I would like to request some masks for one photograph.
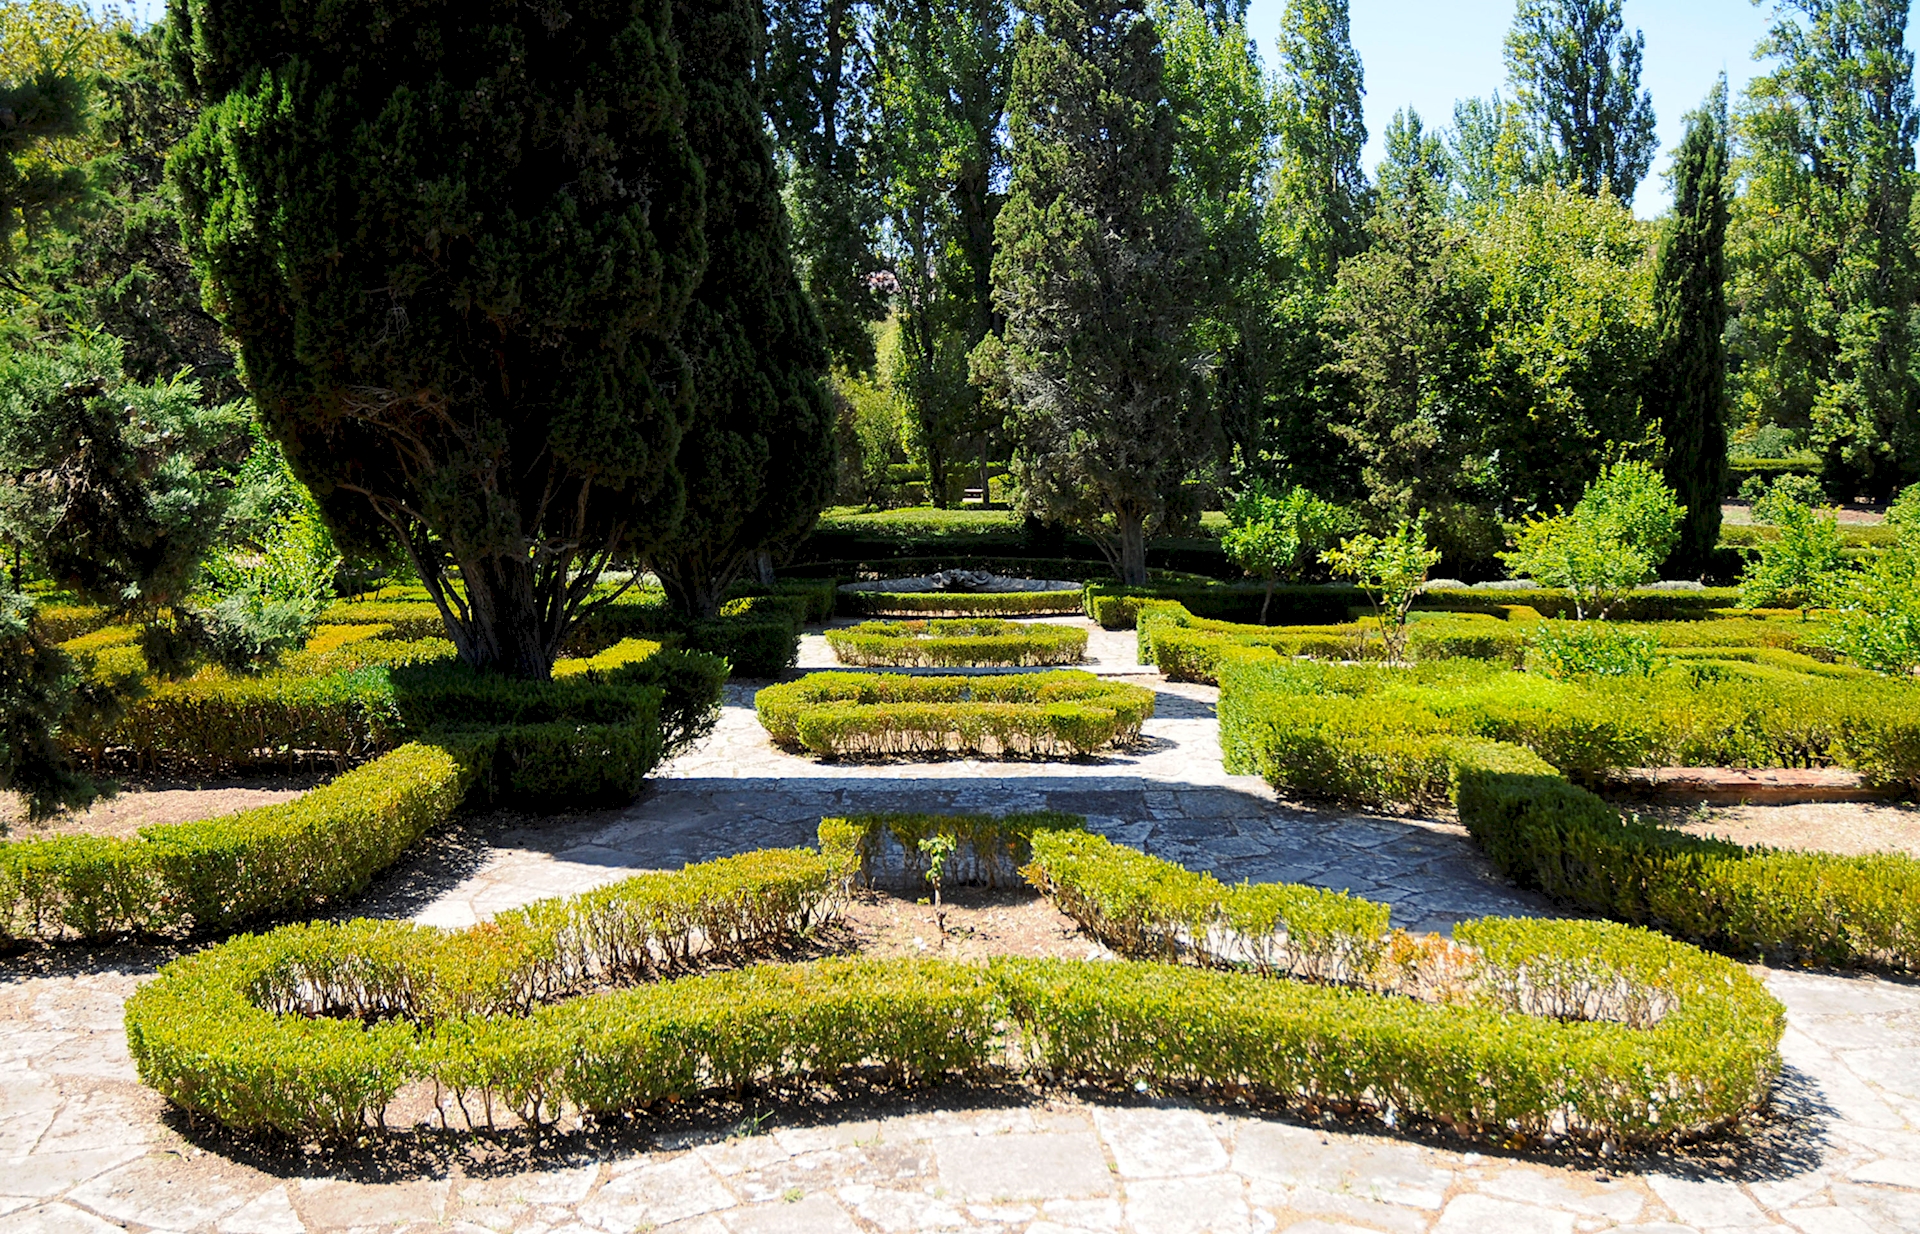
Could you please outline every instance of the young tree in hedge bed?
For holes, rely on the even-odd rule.
[[[828,367],[824,335],[794,271],[788,245],[786,214],[768,144],[756,69],[765,31],[758,3],[679,3],[674,6],[675,36],[694,53],[681,58],[681,72],[688,92],[687,131],[705,165],[709,262],[678,336],[692,364],[696,415],[679,448],[678,464],[687,486],[687,508],[677,531],[649,555],[674,607],[692,618],[716,618],[729,586],[759,550],[800,537],[831,498],[835,475],[832,409],[818,376]]]
[[[581,0],[566,9],[493,0],[457,5],[299,0],[269,8],[236,0],[170,0],[170,49],[179,73],[205,107],[169,165],[209,304],[239,346],[248,384],[299,476],[312,487],[345,547],[391,537],[403,545],[469,664],[516,676],[543,679],[609,559],[642,555],[677,517],[683,496],[674,461],[689,413],[687,360],[671,339],[704,266],[702,174],[686,135],[668,3]]]

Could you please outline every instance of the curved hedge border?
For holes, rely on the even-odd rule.
[[[1552,698],[1479,701],[1442,715],[1408,698],[1404,682],[1380,677],[1391,693],[1371,693],[1366,682],[1385,671],[1289,664],[1265,648],[1229,648],[1220,659],[1222,746],[1230,772],[1259,774],[1284,791],[1381,803],[1454,802],[1461,820],[1503,876],[1590,912],[1658,929],[1730,954],[1853,966],[1920,969],[1920,861],[1899,854],[1858,857],[1752,848],[1693,836],[1629,818],[1566,778],[1565,771],[1596,772],[1645,752],[1643,727],[1659,719],[1654,707],[1609,695],[1584,702],[1552,682]],[[1808,679],[1791,707],[1763,707],[1771,669],[1733,666],[1751,674],[1725,683],[1724,701],[1752,708],[1756,724],[1777,713],[1798,725],[1832,729],[1871,775],[1911,777],[1920,765],[1920,707],[1894,707],[1880,682],[1848,713],[1842,682]],[[1698,703],[1682,719],[1712,722],[1712,710]],[[1786,735],[1804,745],[1807,732]]]
[[[1137,619],[1139,663],[1156,665],[1172,680],[1211,681],[1220,649],[1230,646],[1271,648],[1281,656],[1350,661],[1385,660],[1386,652],[1377,621],[1362,621],[1330,626],[1257,626],[1198,618],[1175,601],[1150,601],[1140,606]],[[1491,613],[1418,613],[1408,627],[1408,654],[1416,661],[1467,659],[1501,662],[1517,666],[1524,662],[1529,624],[1541,622],[1540,613],[1526,606],[1503,606]]]
[[[944,862],[943,878],[947,884],[1000,887],[1020,884],[1033,855],[1035,837],[1043,833],[1084,830],[1086,819],[1076,815],[1045,811],[998,816],[894,813],[823,819],[818,834],[823,851],[849,853],[861,886],[892,886],[917,892],[925,887],[930,857],[918,847],[922,841],[938,835],[952,841],[954,847]]]
[[[678,972],[697,955],[742,956],[792,937],[832,913],[852,861],[847,842],[883,822],[823,824],[824,853],[757,853],[536,905],[458,934],[387,921],[298,926],[238,939],[170,964],[127,1002],[127,1040],[142,1079],[176,1104],[241,1130],[271,1128],[297,1137],[354,1135],[413,1082],[449,1090],[470,1124],[504,1106],[532,1124],[553,1121],[565,1108],[604,1117],[756,1083],[831,1082],[858,1070],[898,1083],[1036,1071],[1057,1081],[1179,1083],[1255,1092],[1306,1106],[1429,1120],[1469,1133],[1644,1143],[1734,1123],[1764,1101],[1777,1070],[1784,1011],[1740,966],[1645,932],[1599,923],[1486,920],[1461,925],[1457,944],[1436,943],[1458,967],[1451,985],[1415,998],[1162,963],[997,960],[983,966],[915,959],[763,965],[549,1002],[594,980]],[[1059,827],[1031,827],[1041,883],[1109,924],[1118,919],[1101,904],[1111,874],[1149,859]],[[1305,938],[1308,919],[1390,957],[1409,948],[1403,935],[1379,939],[1385,908],[1305,888],[1285,888],[1247,922]],[[1189,920],[1237,894],[1170,866],[1144,897],[1174,906],[1160,918]]]
[[[1264,586],[1241,584],[1200,585],[1165,584],[1133,589],[1096,581],[1085,588],[1081,605],[1086,615],[1108,630],[1133,628],[1142,607],[1154,601],[1176,601],[1201,618],[1248,623],[1258,622],[1266,594]],[[1693,590],[1638,590],[1627,594],[1610,611],[1616,621],[1704,620],[1739,607],[1741,601],[1736,587]],[[1275,587],[1268,618],[1280,625],[1326,625],[1343,623],[1372,608],[1364,590],[1345,585]],[[1415,610],[1434,612],[1493,612],[1508,606],[1529,607],[1548,618],[1574,618],[1576,608],[1569,593],[1557,589],[1433,589],[1420,596]]]
[[[973,667],[996,666],[1036,667],[1076,664],[1083,660],[1089,637],[1084,629],[1045,624],[1025,624],[997,619],[873,622],[826,632],[826,641],[843,664],[865,667]]]
[[[1085,671],[1059,671],[991,677],[927,677],[827,672],[761,690],[754,701],[760,721],[777,744],[823,755],[931,755],[970,753],[994,756],[1079,756],[1137,740],[1142,723],[1153,714],[1154,693],[1145,687],[1103,680]]]
[[[355,894],[457,809],[512,802],[536,807],[630,800],[659,761],[710,726],[725,676],[725,665],[711,657],[661,651],[657,644],[632,642],[562,671],[558,682],[532,683],[478,676],[456,665],[436,665],[379,676],[385,731],[415,734],[419,738],[291,802],[212,819],[144,828],[134,840],[79,836],[0,843],[0,936],[99,937],[119,932],[220,931],[263,917],[304,911]],[[254,715],[282,736],[308,723],[311,712],[291,707],[274,719],[271,696]],[[357,705],[366,696],[337,695]]]
[[[839,607],[852,615],[882,617],[964,618],[971,616],[1048,616],[1077,615],[1084,609],[1081,591],[963,593],[959,592],[891,593],[852,590],[842,585],[839,591]]]

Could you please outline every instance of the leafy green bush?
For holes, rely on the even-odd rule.
[[[1116,744],[1130,744],[1153,711],[1154,693],[1142,687],[1106,681],[1084,672],[1062,671],[995,677],[927,677],[819,672],[796,682],[764,688],[755,696],[758,717],[776,743],[825,755],[917,755],[973,752],[988,755],[1079,756]]]
[[[826,640],[842,663],[849,665],[899,667],[1044,666],[1079,663],[1083,658],[1089,637],[1084,630],[1045,624],[1025,624],[996,619],[919,622],[871,622],[847,629],[828,630]]]
[[[1851,567],[1835,519],[1793,499],[1769,495],[1756,510],[1778,535],[1759,544],[1757,558],[1749,560],[1741,588],[1742,603],[1748,607],[1789,606],[1801,609],[1803,616],[1811,610],[1828,606]]]
[[[957,592],[887,593],[841,588],[839,595],[839,607],[854,616],[907,617],[1032,616],[1065,615],[1079,612],[1082,606],[1081,591],[963,593]]]
[[[1651,465],[1624,461],[1604,467],[1571,512],[1528,520],[1516,538],[1515,549],[1498,555],[1515,574],[1569,590],[1575,602],[1577,619],[1606,616],[1622,595],[1652,579],[1678,542],[1685,510]]]
[[[1651,675],[1658,661],[1659,644],[1650,634],[1614,626],[1581,622],[1568,625],[1541,624],[1531,635],[1527,651],[1527,667],[1560,679],[1587,676],[1626,677]]]

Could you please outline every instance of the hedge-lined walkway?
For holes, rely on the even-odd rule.
[[[1257,1119],[1233,1108],[957,1093],[924,1095],[920,1103],[777,1110],[757,1123],[731,1109],[705,1122],[664,1119],[607,1141],[565,1135],[544,1149],[440,1143],[311,1163],[196,1134],[134,1079],[121,1028],[122,1003],[159,958],[133,950],[55,953],[69,971],[0,979],[0,1232],[132,1229],[268,1234],[327,1229],[723,1234],[830,1231],[1285,1231],[1291,1234],[1579,1234],[1610,1229],[1656,1234],[1757,1229],[1843,1234],[1920,1230],[1920,984],[1768,971],[1767,984],[1790,1008],[1781,1114],[1736,1161],[1669,1156],[1602,1173],[1595,1162],[1538,1161]],[[732,852],[810,842],[820,816],[889,809],[1002,812],[1046,808],[1086,814],[1097,832],[1226,879],[1313,881],[1392,903],[1396,925],[1440,930],[1465,917],[1547,910],[1496,880],[1465,833],[1445,822],[1294,809],[1256,780],[1222,772],[1212,689],[1146,679],[1160,694],[1139,750],[1076,763],[828,764],[775,751],[752,713],[752,684],[733,685],[716,733],[672,765],[634,806],[522,829],[467,827],[432,845],[383,881],[356,910],[456,925],[516,904]],[[1100,670],[1133,673],[1131,635],[1096,635]]]

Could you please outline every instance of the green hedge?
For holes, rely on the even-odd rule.
[[[823,851],[850,853],[863,886],[894,885],[917,891],[925,887],[930,859],[918,846],[923,840],[942,835],[955,844],[943,866],[943,880],[948,885],[1010,886],[1018,884],[1033,855],[1035,836],[1044,832],[1084,830],[1085,819],[1076,815],[1045,811],[996,816],[895,813],[824,819],[818,834]]]
[[[1154,694],[1147,688],[1103,680],[1085,672],[1061,671],[993,677],[932,677],[818,672],[796,682],[765,688],[756,695],[756,712],[775,743],[824,755],[915,755],[965,753],[1034,756],[1077,756],[1136,740],[1142,723],[1153,714]]]
[[[1084,613],[1106,629],[1133,629],[1141,610],[1156,601],[1175,601],[1198,618],[1243,623],[1258,622],[1265,594],[1264,587],[1246,585],[1121,587],[1096,582],[1084,589]],[[1740,602],[1738,588],[1710,588],[1699,590],[1639,590],[1627,594],[1609,614],[1616,621],[1663,621],[1704,620],[1736,610]],[[1283,626],[1336,625],[1372,611],[1364,590],[1345,586],[1294,586],[1276,588],[1268,615],[1271,624]],[[1429,612],[1496,613],[1505,608],[1531,608],[1546,618],[1569,619],[1575,616],[1574,599],[1565,591],[1548,589],[1431,590],[1418,599],[1416,609]]]
[[[698,959],[733,959],[795,937],[835,912],[858,838],[896,822],[825,822],[822,853],[757,853],[536,905],[457,934],[388,921],[296,926],[236,940],[171,963],[127,1001],[127,1041],[142,1079],[177,1105],[240,1130],[270,1129],[299,1138],[357,1135],[410,1083],[450,1090],[470,1125],[502,1107],[537,1125],[569,1109],[606,1116],[756,1084],[830,1083],[857,1069],[903,1083],[1000,1076],[1030,1068],[1061,1082],[1198,1086],[1383,1116],[1393,1126],[1419,1119],[1505,1140],[1568,1136],[1620,1144],[1667,1140],[1734,1123],[1765,1101],[1777,1070],[1783,1008],[1741,967],[1642,931],[1599,923],[1489,920],[1460,925],[1456,944],[1434,941],[1459,968],[1451,984],[1405,996],[1156,963],[996,960],[985,966],[910,959],[759,966],[568,998],[582,988],[679,972]],[[1330,936],[1369,938],[1379,954],[1410,950],[1403,935],[1380,942],[1385,908],[1308,889],[1277,889],[1267,901],[1158,866],[1145,872],[1157,898],[1183,906],[1163,917],[1197,923],[1220,917],[1304,939],[1313,920]],[[1076,888],[1074,904],[1155,950],[1158,936],[1132,929],[1129,855],[1071,829],[1005,822],[1034,843],[1043,885]],[[938,820],[898,819],[905,836],[943,828]]]
[[[868,622],[855,627],[827,631],[826,641],[843,664],[858,666],[906,667],[1049,666],[1079,663],[1083,659],[1089,638],[1086,630],[1063,626],[986,619],[900,622]]]
[[[1139,606],[1137,619],[1139,663],[1156,665],[1173,681],[1214,681],[1220,652],[1229,647],[1269,647],[1281,656],[1337,660],[1384,660],[1386,652],[1377,621],[1369,620],[1329,626],[1259,626],[1198,619],[1176,601],[1149,601]],[[1414,613],[1408,630],[1408,652],[1414,660],[1477,659],[1518,665],[1524,661],[1530,629],[1542,619],[1534,609],[1520,606],[1504,606],[1492,613]]]
[[[803,624],[813,625],[822,624],[832,619],[836,612],[838,596],[838,582],[835,578],[783,578],[770,587],[754,583],[738,583],[728,592],[731,598],[755,599],[762,597],[796,598],[804,603]]]
[[[1546,681],[1472,665],[1438,665],[1405,671],[1282,662],[1268,650],[1240,648],[1222,657],[1219,711],[1223,749],[1229,771],[1259,774],[1284,791],[1379,804],[1454,802],[1464,823],[1503,875],[1595,913],[1657,928],[1736,955],[1906,969],[1920,968],[1920,860],[1894,855],[1863,857],[1778,852],[1706,840],[1629,819],[1565,778],[1631,764],[1720,765],[1745,761],[1839,761],[1882,781],[1912,781],[1920,772],[1920,703],[1901,682],[1815,679],[1762,666],[1723,664],[1718,678],[1698,682],[1680,671],[1652,679],[1582,684]]]
[[[886,617],[1048,616],[1077,614],[1083,609],[1080,591],[1040,592],[1036,591],[971,593],[953,592],[889,593],[842,589],[839,594],[839,607],[852,615]]]
[[[431,829],[447,820],[462,797],[467,779],[459,760],[446,750],[409,744],[293,801],[203,821],[144,828],[135,840],[74,836],[0,844],[0,935],[54,937],[70,934],[92,938],[129,930],[146,932],[225,929],[263,915],[303,911],[356,893]]]
[[[373,744],[410,735],[418,739],[292,802],[194,823],[144,829],[134,841],[81,836],[0,844],[0,935],[96,937],[126,931],[224,930],[257,917],[294,912],[355,893],[459,805],[474,808],[505,803],[538,809],[630,800],[659,761],[710,728],[725,676],[723,661],[635,641],[564,669],[558,682],[532,683],[480,676],[454,663],[308,679],[309,694],[292,692],[299,680],[231,679],[164,696],[165,705],[150,712],[175,724],[149,738],[180,741],[206,766],[214,749],[258,752],[261,741],[315,740]]]
[[[62,643],[91,633],[108,624],[112,613],[104,606],[67,603],[36,603],[32,620],[49,642]]]

